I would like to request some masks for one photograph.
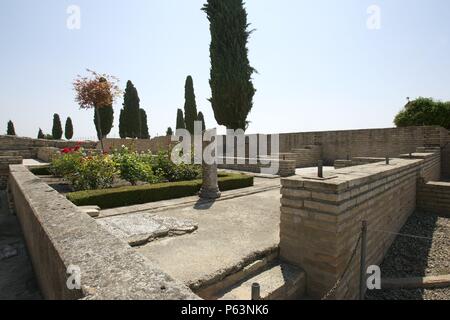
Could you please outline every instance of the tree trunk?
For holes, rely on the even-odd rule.
[[[95,107],[95,111],[97,116],[97,130],[100,141],[102,152],[104,152],[103,137],[102,131],[101,128],[101,124],[100,113],[97,107]]]

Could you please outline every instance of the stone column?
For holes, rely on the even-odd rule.
[[[220,198],[221,194],[218,185],[218,178],[217,161],[214,162],[214,164],[209,164],[205,162],[205,159],[203,159],[202,170],[203,183],[199,193],[199,197],[203,199],[215,199]],[[214,142],[203,142],[203,151],[208,146]],[[216,157],[215,150],[213,156]]]

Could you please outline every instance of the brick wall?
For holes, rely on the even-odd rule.
[[[449,135],[448,131],[440,127],[431,127],[416,127],[358,130],[296,133],[288,133],[280,135],[280,152],[290,152],[294,149],[301,148],[306,145],[321,145],[323,159],[327,165],[333,165],[335,160],[352,158],[353,157],[385,157],[388,155],[394,158],[400,154],[414,152],[418,146],[445,146],[449,140]],[[450,159],[450,147],[447,152]],[[450,161],[445,162],[450,166]],[[450,168],[447,170],[450,175]]]
[[[450,217],[450,183],[446,182],[439,182],[434,181],[426,183],[419,184],[418,191],[418,196],[417,205],[420,210],[424,212],[428,212],[440,214],[445,216]]]
[[[299,176],[282,179],[282,188],[280,234],[280,257],[306,270],[308,294],[314,298],[320,298],[331,289],[344,272],[358,239],[362,220],[368,220],[368,250],[367,265],[380,264],[394,238],[391,234],[376,232],[380,230],[398,232],[416,207],[417,181],[432,179],[440,174],[440,153],[417,153],[410,159],[392,159],[389,166],[382,162],[337,170],[333,175],[321,180],[312,176],[305,177]],[[343,280],[332,297],[336,299],[355,299],[359,293],[359,247],[357,254]]]

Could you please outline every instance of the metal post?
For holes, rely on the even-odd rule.
[[[260,287],[259,283],[254,283],[252,284],[251,293],[251,300],[260,300]]]
[[[324,177],[323,174],[323,162],[324,161],[320,160],[318,162],[318,176],[319,178],[323,178]]]
[[[367,244],[367,222],[365,219],[362,223],[361,247],[360,269],[360,300],[364,300],[367,286],[366,283],[366,266]]]
[[[386,165],[389,165],[390,164],[390,160],[389,156],[386,156]]]

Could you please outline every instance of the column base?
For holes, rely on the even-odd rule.
[[[201,199],[217,199],[221,197],[221,193],[219,189],[217,188],[210,189],[202,187],[199,192],[199,194],[198,194]]]

